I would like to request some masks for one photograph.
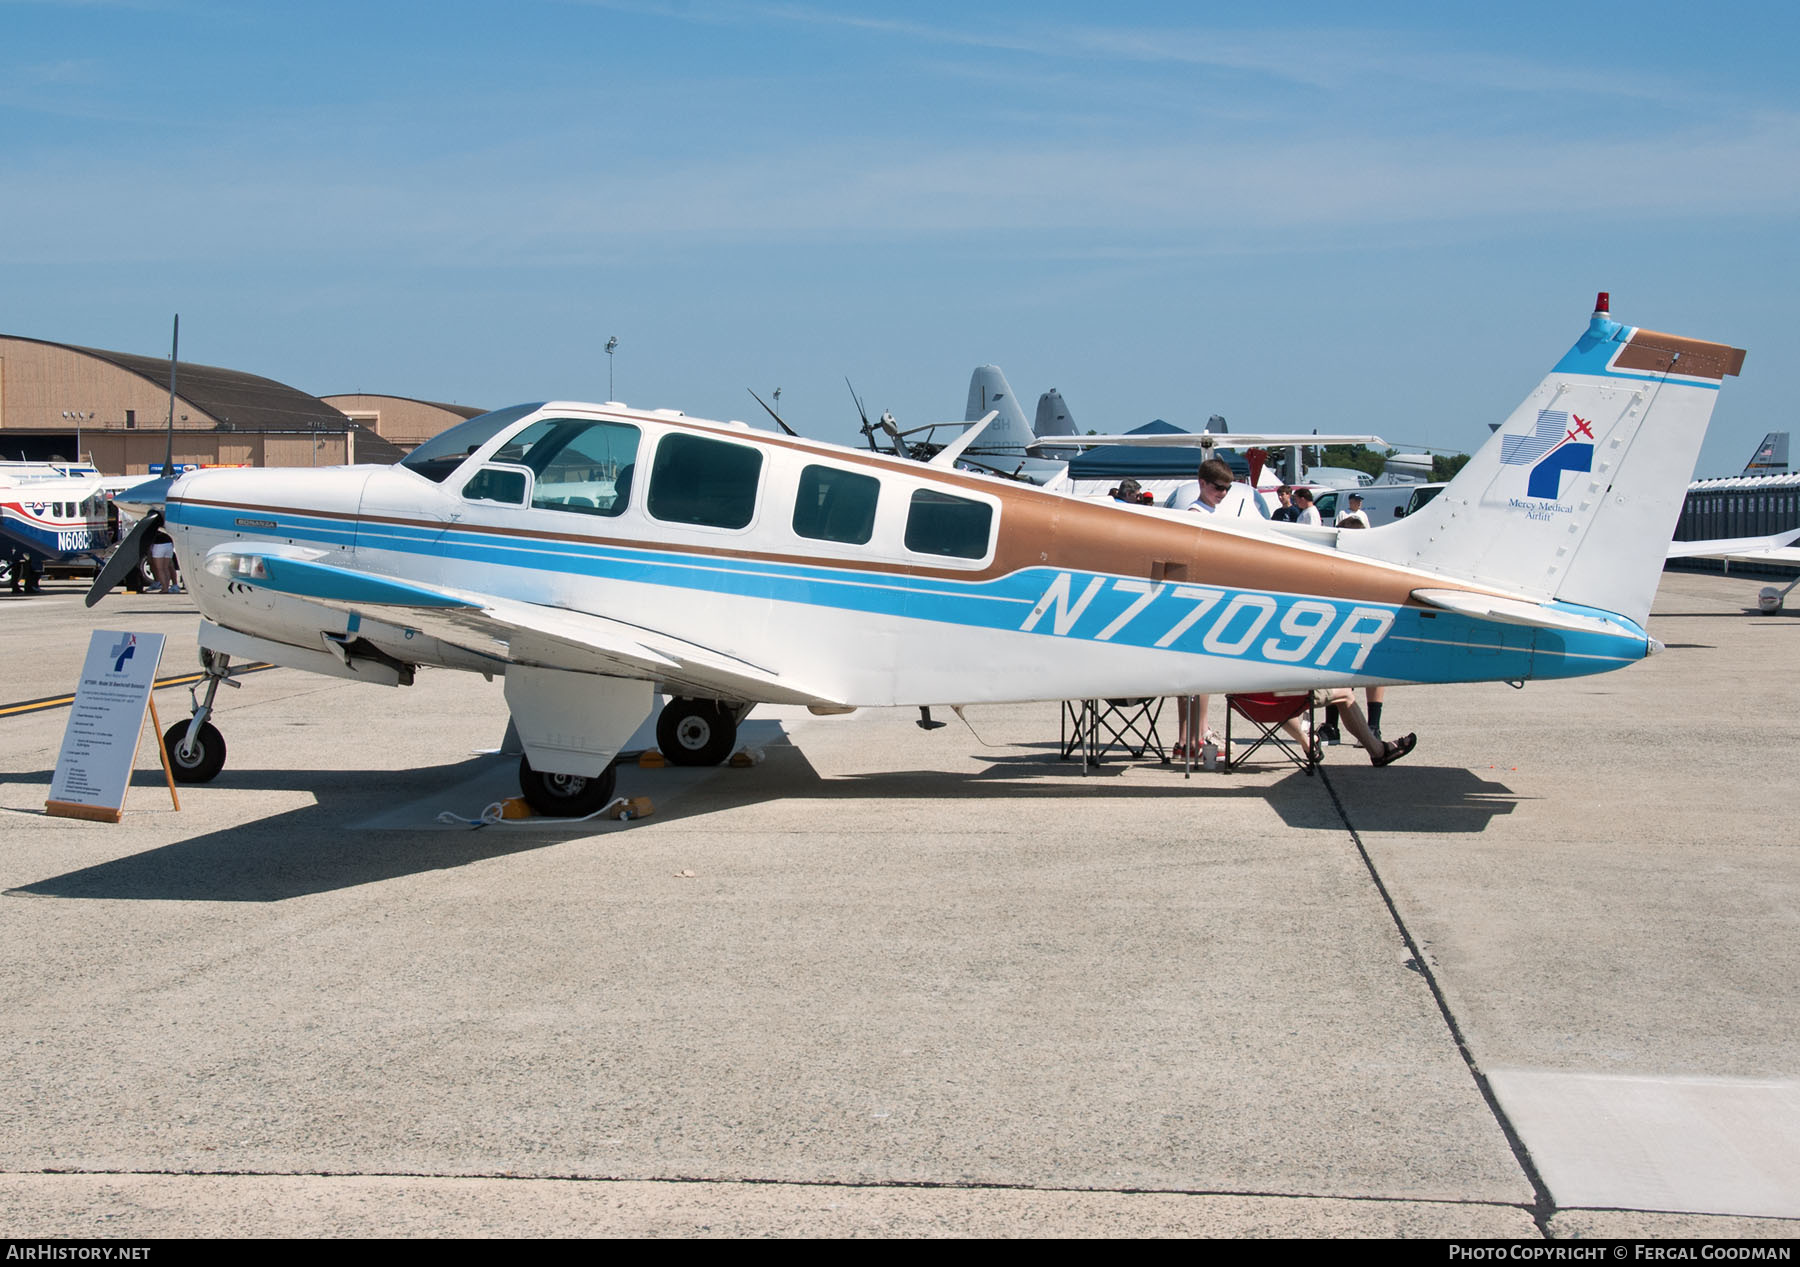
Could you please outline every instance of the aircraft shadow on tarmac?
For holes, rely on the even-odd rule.
[[[358,821],[400,801],[433,794],[447,807],[455,806],[454,790],[493,772],[496,758],[480,757],[451,766],[415,771],[230,770],[220,778],[219,786],[316,793],[316,804],[229,827],[8,890],[10,894],[105,900],[276,901],[463,865],[560,843],[571,834],[594,834],[594,824],[570,824],[555,833],[476,830],[356,831]],[[133,806],[167,793],[160,783],[147,785],[140,771],[125,811],[129,822]],[[14,778],[49,782],[48,772]],[[186,788],[185,797],[205,796],[205,789]]]
[[[1273,766],[1247,766],[1241,775],[1196,772],[1191,779],[1151,761],[1168,776],[1165,786],[1120,777],[1140,763],[1109,761],[1081,776],[1079,763],[1060,761],[1055,752],[1012,751],[975,770],[892,770],[821,777],[797,746],[770,745],[767,762],[755,772],[722,770],[621,771],[620,793],[653,796],[657,812],[640,824],[536,819],[478,830],[445,829],[424,809],[410,826],[401,824],[392,807],[409,803],[476,815],[474,790],[504,786],[512,760],[485,755],[450,766],[404,771],[228,770],[217,786],[313,793],[315,803],[24,885],[8,894],[82,899],[271,902],[445,869],[588,838],[607,849],[626,845],[602,837],[780,800],[957,800],[1002,802],[1020,796],[1068,801],[1072,810],[1109,803],[1262,799],[1290,828],[1448,834],[1481,832],[1495,815],[1509,813],[1518,799],[1504,785],[1478,778],[1467,769],[1410,765],[1382,771],[1359,765],[1326,765],[1324,779],[1290,771],[1271,784],[1262,780]],[[139,772],[133,798],[166,794],[147,772]],[[7,778],[48,784],[49,771]]]
[[[1380,770],[1367,765],[1327,766],[1325,771],[1344,810],[1346,824],[1360,832],[1448,835],[1481,833],[1495,817],[1510,814],[1523,798],[1502,783],[1482,778],[1465,767],[1431,766],[1410,762]]]
[[[1480,833],[1496,815],[1510,814],[1520,799],[1505,784],[1480,778],[1464,767],[1431,767],[1414,763],[1379,771],[1358,760],[1324,766],[1324,779],[1292,769],[1272,785],[1259,780],[1279,767],[1251,764],[1234,773],[1195,772],[1186,779],[1178,766],[1161,767],[1153,758],[1137,761],[1110,759],[1082,774],[1079,762],[1062,762],[1052,751],[993,757],[987,769],[959,774],[935,770],[887,771],[839,776],[825,781],[807,795],[823,798],[876,799],[997,799],[1017,795],[1083,802],[1188,800],[1251,799],[1264,801],[1289,827],[1436,834]],[[1167,786],[1146,786],[1140,779],[1125,784],[1121,777],[1130,769],[1143,766],[1166,773]],[[1349,817],[1349,823],[1332,802],[1333,789]]]

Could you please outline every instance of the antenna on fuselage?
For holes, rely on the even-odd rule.
[[[786,434],[790,436],[798,437],[798,433],[791,428],[770,405],[763,401],[761,397],[752,389],[746,388],[749,392]],[[778,398],[779,389],[775,389]]]

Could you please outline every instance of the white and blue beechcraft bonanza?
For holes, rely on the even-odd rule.
[[[166,520],[201,612],[206,694],[166,738],[181,778],[204,782],[223,767],[224,743],[209,717],[233,659],[253,659],[386,685],[407,685],[421,664],[499,675],[524,749],[520,784],[534,807],[558,815],[588,814],[611,799],[615,755],[665,691],[657,736],[673,760],[699,765],[729,754],[738,722],[757,702],[807,704],[819,709],[1301,689],[1319,686],[1569,677],[1618,669],[1660,649],[1643,629],[1672,530],[1721,381],[1742,367],[1741,349],[1616,324],[1603,297],[1581,337],[1447,488],[1416,515],[1353,533],[1093,502],[954,468],[956,445],[925,464],[618,403],[521,405],[480,416],[443,433],[391,468],[197,470],[128,499],[155,507],[94,588],[95,602],[136,559],[143,534]]]

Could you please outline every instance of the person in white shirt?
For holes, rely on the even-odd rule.
[[[1369,528],[1371,525],[1367,515],[1362,508],[1364,499],[1360,493],[1352,492],[1346,497],[1348,509],[1337,518],[1337,526],[1342,527],[1349,526],[1359,528]]]
[[[1294,503],[1300,512],[1295,522],[1304,525],[1321,526],[1321,517],[1315,506],[1312,491],[1307,488],[1301,487],[1295,489],[1293,495]]]
[[[1197,500],[1187,507],[1191,511],[1205,513],[1217,513],[1233,488],[1234,481],[1229,467],[1221,459],[1213,458],[1201,463],[1198,472],[1198,489]]]
[[[1178,736],[1173,755],[1178,759],[1199,757],[1208,743],[1218,743],[1218,738],[1208,725],[1209,696],[1177,697]],[[1193,512],[1208,514],[1219,514],[1236,487],[1229,466],[1220,459],[1212,458],[1202,463],[1198,470],[1198,497],[1187,509]]]

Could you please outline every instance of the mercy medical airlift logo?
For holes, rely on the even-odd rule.
[[[113,669],[114,674],[122,673],[126,659],[132,658],[135,652],[137,640],[135,634],[123,633],[120,637],[120,642],[111,648],[109,654],[115,661]]]
[[[1594,440],[1591,421],[1561,410],[1539,410],[1534,431],[1528,435],[1511,435],[1502,437],[1501,463],[1510,466],[1532,465],[1527,487],[1527,498],[1548,504],[1542,505],[1516,498],[1510,504],[1526,511],[1530,517],[1547,519],[1553,513],[1572,513],[1575,507],[1557,502],[1564,472],[1585,473],[1592,471]],[[1578,442],[1578,437],[1586,437],[1586,442]]]

